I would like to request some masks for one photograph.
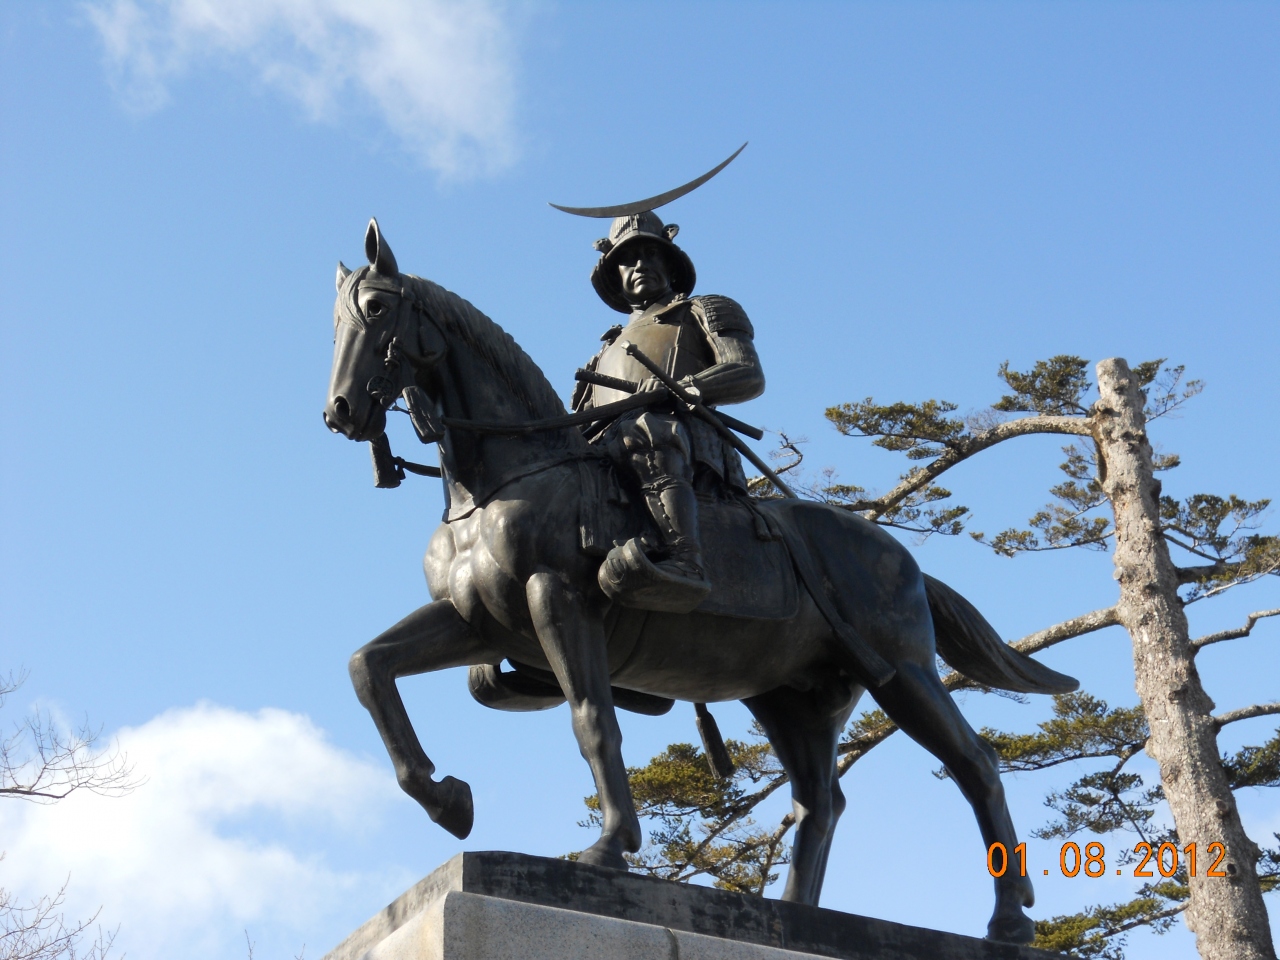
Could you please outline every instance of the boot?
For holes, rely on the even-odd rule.
[[[681,478],[667,478],[645,488],[646,505],[656,523],[668,556],[654,565],[661,571],[670,573],[673,577],[706,584],[707,592],[712,588],[703,568],[699,536],[697,499],[691,483]]]
[[[598,573],[598,582],[605,594],[626,606],[673,613],[687,613],[696,608],[712,589],[703,567],[697,524],[697,501],[691,484],[682,478],[665,478],[655,483],[645,485],[645,499],[662,539],[665,556],[655,561],[649,558],[641,541],[635,537],[610,551]]]

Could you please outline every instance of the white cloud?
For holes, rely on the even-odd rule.
[[[357,885],[397,891],[407,877],[366,877],[333,869],[319,854],[295,848],[320,845],[295,838],[307,828],[352,833],[399,792],[387,769],[334,747],[307,717],[267,708],[252,715],[203,703],[193,708],[168,711],[139,727],[120,730],[118,742],[147,782],[125,798],[110,798],[78,793],[55,805],[43,806],[11,801],[0,804],[0,838],[7,855],[0,865],[0,884],[28,899],[57,890],[70,875],[67,909],[70,916],[86,916],[102,906],[101,922],[121,928],[119,946],[136,960],[244,955],[243,928],[284,937],[297,950]],[[295,837],[292,843],[255,834]]]
[[[84,8],[104,43],[108,66],[119,91],[131,105],[145,111],[167,103],[169,83],[203,61],[248,64],[260,78],[298,100],[313,118],[337,119],[344,107],[372,105],[392,131],[431,167],[450,177],[497,169],[513,160],[513,44],[503,14],[489,0],[88,0]]]

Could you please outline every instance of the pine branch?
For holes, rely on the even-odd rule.
[[[1269,575],[1280,575],[1280,537],[1255,538],[1260,542],[1259,548],[1250,552],[1250,556],[1239,562],[1220,562],[1210,565],[1178,569],[1180,584],[1193,584],[1193,590],[1183,599],[1184,605],[1219,595],[1232,588],[1253,582]]]
[[[1185,366],[1181,365],[1159,369],[1166,360],[1162,359],[1138,364],[1133,370],[1143,385],[1147,401],[1144,411],[1145,419],[1149,422],[1169,414],[1181,406],[1187,400],[1201,393],[1205,385],[1202,380],[1194,379],[1182,383]]]
[[[1222,562],[1212,554],[1200,549],[1193,544],[1185,543],[1170,534],[1170,531],[1188,536],[1185,531],[1174,525],[1165,526],[1164,540],[1202,559],[1209,560],[1217,564]]]
[[[871,730],[840,744],[838,748],[837,777],[842,777],[855,763],[899,729],[897,724],[887,719]]]
[[[1226,570],[1227,566],[1224,562],[1217,561],[1211,564],[1188,567],[1175,567],[1179,584],[1183,585],[1200,582],[1210,577],[1221,574]]]
[[[998,375],[1014,392],[1001,398],[992,408],[999,412],[1034,412],[1039,414],[1088,413],[1083,398],[1092,386],[1087,375],[1088,362],[1078,357],[1069,355],[1057,355],[1047,360],[1037,361],[1031,371],[1025,373],[1010,370],[1008,360],[1001,364]]]
[[[1203,636],[1192,641],[1193,650],[1198,650],[1208,645],[1228,640],[1243,638],[1249,635],[1257,621],[1264,618],[1280,615],[1280,607],[1254,612],[1248,615],[1245,623],[1242,627],[1226,630]]]
[[[1112,606],[1081,615],[1040,631],[1030,634],[1010,645],[1024,654],[1030,654],[1067,640],[1119,624],[1118,607]]]
[[[1217,715],[1213,719],[1219,729],[1231,723],[1263,716],[1280,714],[1280,702],[1273,702],[1264,704],[1256,704]]]
[[[1266,499],[1248,501],[1234,494],[1225,497],[1199,492],[1180,501],[1162,495],[1159,505],[1163,537],[1169,543],[1209,563],[1205,565],[1179,569],[1179,581],[1193,587],[1183,599],[1187,603],[1217,595],[1236,586],[1270,575],[1280,575],[1280,536],[1250,533],[1259,527],[1270,502]]]
[[[1237,790],[1246,787],[1272,787],[1280,785],[1280,728],[1268,741],[1259,746],[1245,746],[1233,755],[1222,757],[1222,765],[1232,790]],[[1280,849],[1264,852],[1273,867],[1280,867]]]
[[[1033,946],[1057,952],[1070,951],[1070,956],[1100,960],[1123,960],[1124,935],[1131,930],[1145,926],[1161,934],[1170,927],[1174,918],[1187,908],[1185,888],[1175,884],[1161,883],[1144,885],[1135,899],[1126,903],[1090,907],[1078,914],[1056,916],[1049,920],[1036,922],[1037,935]]]
[[[873,519],[882,515],[908,496],[926,486],[943,473],[980,452],[1015,437],[1043,434],[1091,435],[1091,420],[1082,417],[1045,415],[1021,418],[1005,422],[978,433],[957,439],[939,456],[929,464],[914,471],[888,493],[876,499],[856,502],[846,505],[847,510],[868,511]]]

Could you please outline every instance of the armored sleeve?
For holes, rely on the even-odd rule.
[[[708,295],[693,298],[693,303],[716,362],[691,378],[708,404],[735,403],[749,400],[763,393],[766,381],[753,342],[753,329],[750,321],[740,305],[727,297]]]

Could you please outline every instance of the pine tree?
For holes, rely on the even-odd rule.
[[[1061,468],[1067,479],[1051,488],[1052,502],[1032,516],[1026,526],[988,535],[969,530],[971,539],[1003,556],[1072,548],[1112,552],[1118,603],[1045,628],[1011,644],[1028,654],[1110,626],[1123,625],[1132,640],[1139,706],[1116,709],[1082,691],[1054,698],[1054,717],[1030,733],[982,732],[1000,754],[1004,770],[1035,771],[1077,761],[1091,769],[1046,799],[1059,816],[1034,835],[1064,838],[1126,831],[1152,846],[1197,844],[1202,866],[1190,877],[1184,863],[1172,877],[1154,876],[1132,900],[1038,922],[1036,945],[1082,957],[1122,960],[1125,933],[1141,926],[1162,933],[1184,913],[1203,960],[1275,960],[1262,895],[1280,884],[1280,846],[1262,850],[1246,835],[1233,797],[1236,789],[1280,786],[1280,729],[1262,744],[1222,756],[1216,734],[1229,723],[1280,713],[1280,703],[1257,704],[1215,714],[1195,667],[1195,656],[1207,646],[1249,635],[1257,621],[1280,614],[1280,608],[1256,611],[1240,628],[1191,639],[1185,607],[1280,572],[1280,536],[1258,532],[1270,501],[1198,493],[1178,499],[1165,495],[1156,474],[1179,466],[1178,456],[1153,454],[1146,427],[1201,392],[1202,383],[1184,380],[1184,368],[1156,360],[1131,368],[1121,359],[1097,364],[1098,392],[1093,402],[1086,360],[1058,355],[1022,373],[1001,365],[999,376],[1009,390],[981,414],[957,418],[955,404],[939,400],[881,405],[870,399],[828,408],[825,416],[839,431],[918,462],[881,496],[831,479],[791,486],[883,525],[925,536],[964,534],[971,512],[935,481],[953,466],[1014,437],[1051,433],[1071,436]],[[773,828],[756,824],[752,812],[787,781],[758,729],[750,742],[727,741],[733,772],[723,779],[713,774],[701,749],[678,743],[630,775],[638,810],[656,824],[644,849],[631,860],[635,868],[677,881],[709,876],[718,887],[761,895],[787,861],[791,814]],[[898,729],[882,712],[872,709],[853,720],[839,747],[840,776]],[[1162,782],[1152,785],[1124,767],[1141,751],[1158,761]],[[1207,877],[1204,856],[1215,841],[1225,846],[1220,879]],[[782,450],[792,458],[779,472],[799,472],[801,448],[784,436]],[[953,691],[977,686],[952,672],[942,680]],[[1160,805],[1168,805],[1175,829],[1158,829]],[[774,495],[761,477],[752,487],[757,496]],[[1170,547],[1189,560],[1175,566]]]

